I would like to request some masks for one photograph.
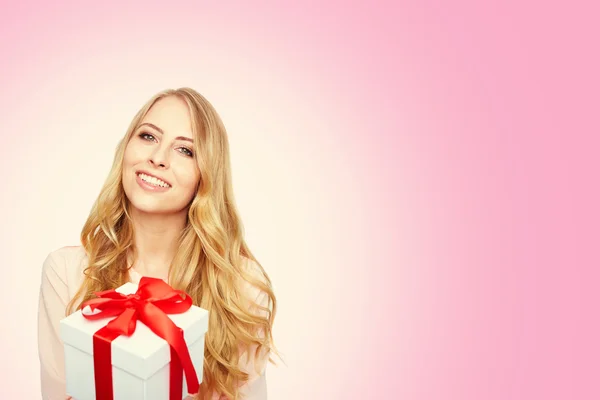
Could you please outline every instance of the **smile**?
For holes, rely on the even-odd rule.
[[[172,188],[170,184],[162,180],[144,173],[137,173],[137,181],[143,188],[148,189],[155,191],[163,191]]]

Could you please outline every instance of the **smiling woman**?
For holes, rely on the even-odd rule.
[[[64,372],[64,356],[59,331],[59,321],[76,310],[96,292],[116,288],[127,282],[137,283],[142,276],[161,278],[175,288],[189,293],[195,305],[210,311],[204,359],[203,380],[197,399],[244,399],[263,400],[267,398],[265,368],[271,354],[277,354],[271,337],[276,308],[276,301],[270,279],[245,242],[241,222],[234,204],[227,134],[218,114],[205,98],[190,88],[162,91],[148,101],[135,116],[117,149],[112,169],[81,232],[81,245],[65,247],[51,252],[44,262],[40,294],[38,331],[43,399],[53,400],[67,399]]]
[[[126,147],[123,162],[123,188],[126,196],[133,206],[131,212],[135,214],[149,214],[170,215],[170,219],[179,221],[179,225],[185,221],[189,203],[193,200],[197,192],[200,179],[200,171],[193,147],[193,133],[194,129],[189,109],[185,101],[175,95],[159,99],[150,109],[134,132]],[[201,149],[196,153],[201,155]]]

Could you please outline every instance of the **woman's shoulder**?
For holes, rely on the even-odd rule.
[[[61,267],[68,271],[75,269],[80,266],[87,257],[85,250],[83,246],[79,245],[80,246],[65,246],[54,250],[49,253],[46,259],[46,262],[52,263],[56,266]]]
[[[268,302],[268,297],[265,290],[257,285],[256,282],[261,284],[270,288],[271,285],[266,273],[260,264],[256,261],[248,257],[242,256],[242,267],[247,273],[253,281],[242,280],[242,286],[248,299],[265,307],[265,302]]]
[[[79,258],[80,259],[86,255],[84,247],[81,244],[76,246],[64,246],[54,250],[49,253],[52,257],[56,258],[69,259]]]
[[[43,274],[48,279],[67,286],[71,296],[75,293],[82,281],[84,276],[83,272],[87,265],[87,256],[84,247],[80,245],[78,246],[66,246],[53,250],[47,256],[43,264]]]

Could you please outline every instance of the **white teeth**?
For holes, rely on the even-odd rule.
[[[142,173],[138,174],[142,180],[153,185],[158,186],[165,187],[169,187],[169,185],[163,181],[158,179],[154,177],[152,177]]]

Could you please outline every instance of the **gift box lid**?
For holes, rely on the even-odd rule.
[[[168,343],[153,332],[144,324],[138,320],[136,326],[135,332],[130,336],[121,335],[112,342],[112,365],[128,372],[144,380],[148,378],[170,362],[170,351]],[[82,315],[83,311],[79,310],[60,321],[60,334],[63,342],[93,356],[93,334],[116,317],[103,318],[99,320],[88,320]],[[184,331],[184,339],[189,347],[206,333],[208,329],[208,310],[193,306],[183,314],[167,314],[174,323]],[[123,294],[132,294],[137,291],[138,285],[131,283],[127,283],[115,290]]]

